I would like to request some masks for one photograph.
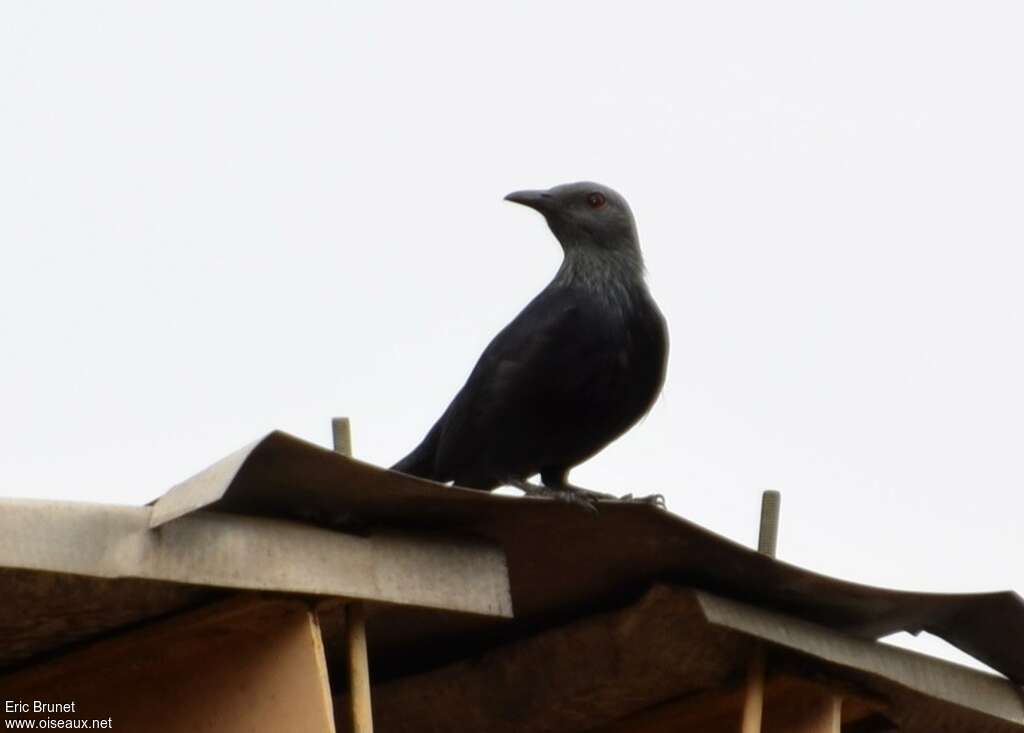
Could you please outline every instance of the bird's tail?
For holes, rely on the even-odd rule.
[[[434,480],[445,481],[436,472],[436,457],[443,419],[433,426],[421,443],[406,456],[391,467],[392,470],[419,477]]]

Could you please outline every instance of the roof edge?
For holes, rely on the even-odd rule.
[[[218,461],[189,478],[175,485],[152,503],[148,526],[152,529],[203,508],[221,499],[225,494],[251,453],[276,433],[272,432]]]
[[[924,695],[989,715],[1019,725],[1024,724],[1024,699],[1019,688],[1005,678],[927,655],[878,642],[859,639],[807,621],[751,606],[702,591],[696,591],[696,598],[708,623],[725,628],[837,665],[885,679]]]

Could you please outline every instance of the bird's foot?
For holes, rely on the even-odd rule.
[[[593,498],[595,501],[600,500],[617,500],[617,497],[611,494],[586,489],[570,484],[566,484],[555,490],[566,491]]]
[[[647,504],[661,508],[665,508],[665,500],[663,495],[657,494],[634,497],[631,493],[618,497],[606,493],[593,491],[569,484],[566,484],[561,490],[573,491],[586,496],[591,497],[595,500],[614,501],[629,503]]]
[[[667,509],[664,496],[660,494],[655,494],[635,497],[631,494],[626,494],[618,499],[623,502],[643,504],[654,506],[661,509]]]
[[[599,501],[612,501],[650,505],[664,509],[666,505],[663,495],[658,494],[634,497],[631,493],[618,497],[611,494],[586,489],[569,484],[556,487],[552,487],[533,484],[525,480],[511,480],[508,484],[519,489],[527,496],[548,498],[576,505],[590,512],[596,512]]]
[[[593,513],[597,513],[597,502],[601,499],[614,499],[613,496],[574,487],[554,488],[532,484],[524,480],[514,480],[509,482],[510,485],[523,491],[526,496],[548,498],[571,504]]]

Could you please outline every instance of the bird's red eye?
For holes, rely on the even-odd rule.
[[[596,209],[606,205],[606,198],[601,192],[593,192],[587,195],[587,202],[590,207]]]

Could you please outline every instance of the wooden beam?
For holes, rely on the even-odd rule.
[[[110,720],[110,729],[154,733],[335,733],[325,659],[316,618],[303,602],[282,599],[266,600],[239,599],[230,601],[97,642],[59,658],[0,679],[0,700],[39,700],[54,704],[75,704],[72,712],[50,713],[42,717],[82,720]]]

